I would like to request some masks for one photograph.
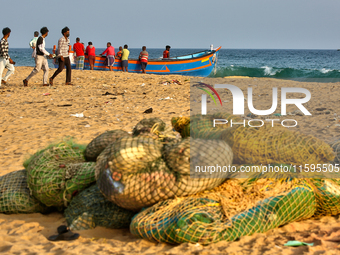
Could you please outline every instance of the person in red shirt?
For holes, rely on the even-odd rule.
[[[148,61],[149,54],[148,53],[146,50],[146,46],[143,46],[142,48],[142,52],[140,52],[139,58],[141,66],[142,72],[142,73],[146,73],[146,68]]]
[[[86,49],[86,55],[88,55],[88,59],[90,67],[90,70],[93,70],[94,68],[96,54],[95,56],[95,48],[92,44],[92,42],[88,42],[88,45]]]
[[[104,55],[107,54],[107,66],[108,66],[110,71],[112,71],[114,63],[115,63],[115,49],[111,44],[109,41],[107,44],[107,49],[100,55]]]
[[[84,68],[84,62],[85,58],[84,53],[85,49],[83,44],[81,43],[80,42],[80,38],[78,37],[76,38],[76,42],[73,46],[73,50],[75,51],[76,55],[76,69],[83,70]]]
[[[170,52],[169,52],[171,47],[168,45],[167,44],[166,49],[163,53],[163,58],[170,58]]]

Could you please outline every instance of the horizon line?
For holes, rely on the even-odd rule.
[[[335,48],[325,48],[321,49],[313,48],[223,48],[222,46],[221,50],[340,50],[340,47],[339,49]],[[205,48],[198,47],[188,48],[190,47],[176,48],[172,47],[171,49],[207,49],[207,47]],[[32,49],[29,47],[12,47],[8,49]],[[160,48],[154,48],[152,47],[148,48],[147,46],[147,49],[164,49],[164,47]],[[142,47],[134,48],[136,47],[132,47],[128,49],[139,49]],[[96,47],[99,49],[106,49],[106,47]],[[52,49],[52,47],[51,47],[47,47],[45,48]],[[115,48],[117,48],[116,46]]]

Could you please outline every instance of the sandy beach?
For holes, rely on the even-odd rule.
[[[29,81],[28,87],[23,87],[22,82],[34,67],[16,67],[15,74],[11,76],[6,85],[0,87],[0,176],[23,168],[23,163],[29,156],[53,142],[57,142],[66,136],[74,137],[79,143],[87,144],[94,138],[107,130],[120,129],[130,132],[142,118],[159,117],[169,125],[172,117],[190,116],[190,77],[173,75],[168,76],[101,71],[87,71],[72,70],[72,81],[75,86],[65,86],[65,71],[56,78],[52,87],[42,87],[42,71]],[[322,240],[331,233],[338,233],[340,240],[340,221],[338,216],[329,216],[292,223],[262,234],[243,237],[234,242],[221,242],[207,246],[189,244],[173,245],[153,243],[134,237],[127,229],[115,230],[98,227],[93,230],[75,231],[81,235],[78,240],[67,242],[49,242],[46,237],[55,234],[58,226],[66,223],[62,213],[55,212],[47,215],[37,214],[19,214],[8,215],[0,214],[0,253],[9,254],[274,254],[340,254],[340,243]],[[339,87],[340,83],[325,84],[315,83],[305,84],[293,81],[285,81],[266,78],[242,78],[232,77],[227,79],[230,83],[245,87],[252,85],[266,88],[283,86],[287,87],[299,85],[313,87],[315,91],[323,92],[324,102],[316,100],[308,103],[307,108],[313,110],[311,119],[298,115],[294,116],[299,123],[299,132],[315,136],[329,143],[338,137],[340,125],[338,117],[340,110],[336,91]],[[309,243],[313,242],[315,246],[289,247],[282,246],[289,240],[297,240]],[[153,109],[152,113],[142,113],[149,108]],[[271,100],[270,93],[262,96]],[[50,69],[50,77],[56,69]],[[268,107],[266,99],[263,107]]]

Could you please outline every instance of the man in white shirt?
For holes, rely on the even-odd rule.
[[[28,81],[42,69],[44,71],[43,80],[43,86],[49,86],[48,81],[48,74],[49,70],[48,63],[46,56],[53,57],[51,56],[53,55],[46,51],[45,46],[45,38],[48,34],[49,31],[46,26],[40,29],[41,35],[38,39],[36,43],[36,54],[35,61],[36,65],[29,76],[25,79],[23,80],[23,84],[25,87],[28,86]]]
[[[58,68],[53,75],[49,80],[50,85],[53,85],[53,81],[56,76],[62,72],[65,66],[66,66],[66,80],[65,85],[73,85],[71,82],[71,64],[69,56],[69,50],[70,42],[69,38],[70,34],[70,30],[68,27],[64,27],[61,32],[63,36],[58,40],[58,47],[57,51],[58,63]]]
[[[1,82],[0,86],[1,88],[1,84],[6,84],[7,82],[8,77],[14,73],[14,66],[15,62],[11,59],[8,53],[8,47],[9,45],[7,40],[9,37],[11,32],[10,28],[7,27],[2,30],[3,36],[3,37],[0,42],[0,76]],[[2,75],[5,68],[9,70],[7,72],[5,76],[5,77],[2,78]]]
[[[30,46],[33,50],[32,54],[32,58],[35,58],[35,52],[36,44],[39,34],[39,32],[37,31],[34,32],[34,37],[30,42],[29,44]]]

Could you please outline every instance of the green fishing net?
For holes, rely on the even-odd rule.
[[[100,226],[108,228],[128,228],[134,214],[133,212],[126,210],[107,200],[101,193],[97,185],[92,185],[92,186],[84,190],[77,195],[71,202],[64,212],[65,217],[70,229],[75,230],[91,229],[97,227],[95,226]]]
[[[0,212],[5,213],[11,214],[20,213],[38,213],[36,212],[44,213],[48,212],[49,208],[40,202],[34,197],[30,195],[30,191],[27,184],[27,174],[26,170],[20,170],[18,171],[12,172],[0,177]]]
[[[62,207],[67,205],[77,193],[89,186],[91,183],[95,182],[95,175],[94,177],[95,166],[95,162],[85,162],[84,155],[85,146],[74,143],[72,140],[66,140],[59,143],[51,145],[45,149],[36,153],[24,163],[24,165],[28,173],[27,183],[33,195],[41,202],[48,206]]]

